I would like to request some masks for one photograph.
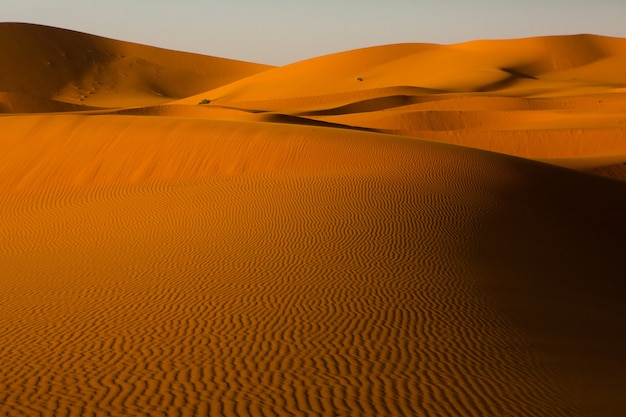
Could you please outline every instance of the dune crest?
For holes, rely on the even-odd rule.
[[[622,178],[626,150],[623,130],[625,94],[616,65],[621,62],[625,41],[585,35],[450,45],[409,44],[375,47],[310,60],[277,68],[174,52],[34,25],[0,24],[0,54],[17,57],[0,88],[0,415],[189,416],[453,416],[620,417],[626,414],[626,334],[624,267],[626,184],[594,175]],[[111,80],[116,87],[100,87],[83,101],[70,87]],[[7,40],[18,35],[31,43],[25,51]]]

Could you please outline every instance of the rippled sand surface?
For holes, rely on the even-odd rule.
[[[0,24],[0,54],[12,63],[0,78],[0,387],[0,415],[13,416],[623,416],[626,412],[626,311],[623,255],[626,251],[626,187],[623,166],[626,156],[624,125],[626,40],[586,36],[479,42],[448,46],[411,44],[376,47],[316,58],[279,68],[169,51],[34,25]]]

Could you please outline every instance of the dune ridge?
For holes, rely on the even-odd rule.
[[[29,60],[56,45],[74,44],[77,57],[89,51],[127,51],[124,58],[98,68],[71,60],[48,73],[38,68],[24,74],[31,91],[0,93],[0,307],[0,415],[185,416],[543,416],[620,417],[625,413],[626,356],[623,261],[626,245],[626,184],[555,164],[619,178],[626,153],[621,125],[624,99],[616,66],[623,52],[624,40],[584,36],[469,43],[449,46],[414,44],[375,47],[309,60],[276,69],[161,50],[31,25],[0,24],[0,54],[7,52],[6,33],[17,33],[32,41]],[[127,83],[80,101],[80,96],[49,95],[65,72],[117,79],[121,62],[148,61]],[[174,95],[158,97],[143,88],[157,79],[144,69],[164,62],[160,88],[173,92],[188,69],[200,75]],[[584,87],[568,78],[572,71],[590,75]],[[447,79],[461,91],[441,90]],[[430,78],[432,84],[407,81]]]

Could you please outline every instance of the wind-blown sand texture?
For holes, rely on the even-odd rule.
[[[626,309],[624,255],[626,248],[626,184],[586,172],[620,177],[625,159],[626,40],[586,36],[555,37],[442,46],[413,44],[384,46],[331,55],[276,68],[157,49],[56,29],[24,24],[1,24],[0,140],[0,415],[15,416],[577,416],[622,416],[626,414]],[[587,170],[578,171],[538,161]]]

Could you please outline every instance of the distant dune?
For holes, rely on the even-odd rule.
[[[626,414],[626,287],[624,271],[626,194],[625,169],[626,40],[585,35],[445,45],[412,44],[381,46],[311,59],[279,68],[164,50],[53,28],[24,24],[0,24],[0,55],[7,66],[0,70],[0,352],[0,416],[298,415],[339,416],[622,416]]]
[[[2,23],[0,27],[0,55],[3,63],[0,78],[0,91],[63,102],[108,108],[113,107],[142,106],[157,104],[199,93],[263,71],[271,67],[267,66],[162,49],[119,41],[71,31],[48,27],[14,23]]]
[[[595,167],[626,161],[626,118],[624,112],[626,101],[626,40],[587,35],[495,41],[483,41],[447,46],[420,44],[389,45],[352,51],[316,58],[267,71],[182,101],[190,104],[200,97],[206,97],[223,106],[252,109],[258,112],[287,114],[313,120],[462,145],[551,162],[570,167]]]

